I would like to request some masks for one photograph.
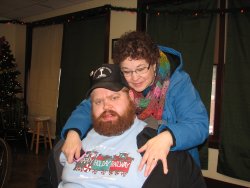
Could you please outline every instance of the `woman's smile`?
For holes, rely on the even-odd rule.
[[[129,84],[133,85],[135,87],[139,87],[143,86],[143,81],[141,82],[136,82],[138,83],[134,82],[130,82]]]

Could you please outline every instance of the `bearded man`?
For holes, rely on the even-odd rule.
[[[82,148],[84,148],[84,154],[72,164],[67,163],[65,156],[61,153],[61,162],[64,166],[62,177],[62,181],[59,185],[60,188],[71,187],[135,187],[141,187],[146,179],[142,171],[137,171],[142,157],[138,151],[136,137],[143,129],[146,125],[146,123],[136,118],[135,111],[132,94],[123,82],[122,83],[119,67],[115,65],[110,65],[106,64],[98,68],[91,73],[91,77],[93,85],[86,96],[90,95],[92,112],[93,128],[82,141]]]

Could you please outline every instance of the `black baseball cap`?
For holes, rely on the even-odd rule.
[[[89,97],[90,94],[94,89],[99,88],[103,88],[108,89],[114,91],[119,91],[124,87],[128,87],[127,83],[124,78],[124,77],[121,73],[119,65],[115,64],[103,64],[91,71],[90,76],[90,80],[91,84],[90,88],[87,92],[86,97]]]

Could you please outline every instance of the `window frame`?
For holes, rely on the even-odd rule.
[[[226,18],[225,14],[220,14],[219,17],[219,22],[218,30],[219,28],[218,35],[218,48],[219,49],[215,48],[216,52],[217,50],[218,56],[216,75],[216,80],[215,103],[214,116],[214,120],[213,135],[209,135],[209,148],[219,149],[219,145],[220,134],[221,114],[222,110],[223,90],[224,65],[225,59],[225,45],[226,37],[225,33],[226,29]],[[220,9],[224,9],[226,8],[226,4],[225,0],[221,0],[219,5]]]

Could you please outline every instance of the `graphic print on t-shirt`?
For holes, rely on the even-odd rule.
[[[101,173],[103,175],[107,173],[110,175],[120,175],[124,177],[126,176],[129,171],[131,164],[134,159],[135,158],[129,157],[129,153],[120,153],[116,155],[110,156],[112,155],[104,155],[96,151],[87,151],[81,158],[77,160],[76,164],[73,170],[82,172],[91,173],[91,172],[95,174],[97,173]]]

